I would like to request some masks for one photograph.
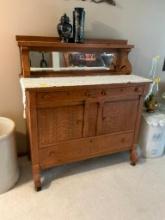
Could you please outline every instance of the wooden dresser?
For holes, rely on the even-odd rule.
[[[27,124],[30,141],[34,184],[37,191],[41,189],[41,170],[54,166],[59,165],[103,155],[129,150],[131,163],[133,165],[137,163],[136,145],[144,96],[147,92],[150,81],[144,78],[133,75],[129,75],[131,72],[131,65],[128,60],[128,54],[133,46],[127,44],[127,41],[109,40],[89,40],[84,44],[60,43],[58,38],[40,37],[16,36],[20,49],[22,69],[21,80],[20,78],[23,93]],[[49,68],[31,68],[31,58],[29,55],[31,51],[50,52],[57,51],[65,57],[69,54],[74,55],[76,50],[79,58],[83,55],[86,61],[93,61],[94,54],[107,52],[106,58],[114,54],[111,68],[104,67],[92,68],[71,68],[67,71],[63,68],[56,70]]]

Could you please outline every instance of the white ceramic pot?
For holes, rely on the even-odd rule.
[[[19,171],[18,167],[16,150],[15,137],[15,123],[10,119],[2,117],[0,117],[0,194],[5,192],[7,191],[14,186],[18,179],[19,175]]]

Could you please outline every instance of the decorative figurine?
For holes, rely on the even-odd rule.
[[[146,111],[148,112],[152,112],[150,113],[155,112],[158,108],[158,102],[154,94],[150,94],[148,98],[146,99],[144,105],[145,103]]]
[[[68,42],[72,32],[72,25],[68,22],[70,22],[69,18],[65,13],[61,18],[60,22],[57,27],[58,33],[60,37],[62,43],[63,42]]]
[[[151,69],[149,75],[150,75],[152,79],[152,83],[150,87],[150,89],[146,97],[145,98],[145,102],[144,102],[146,109],[147,112],[153,112],[157,110],[158,108],[159,103],[158,100],[159,100],[158,95],[159,91],[160,77],[157,73],[157,69],[160,58],[160,56],[156,56],[152,58],[152,62]]]
[[[83,43],[85,39],[84,36],[84,31],[85,17],[85,13],[84,8],[75,8],[73,12],[73,39],[75,43]]]

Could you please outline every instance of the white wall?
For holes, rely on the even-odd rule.
[[[159,70],[163,81],[165,81],[165,74],[161,72],[162,65],[165,54],[165,31],[164,27],[165,15],[165,0],[117,0],[117,7],[110,6],[105,3],[99,4],[94,4],[89,0],[85,2],[78,0],[13,0],[0,0],[0,83],[0,115],[10,117],[16,121],[18,135],[19,151],[24,150],[23,144],[24,142],[25,124],[22,115],[22,110],[21,95],[18,75],[20,72],[20,68],[19,51],[15,39],[15,35],[38,35],[57,36],[56,26],[62,14],[66,12],[71,17],[74,7],[81,6],[85,8],[86,12],[86,37],[103,38],[109,38],[128,39],[130,43],[134,44],[136,47],[133,51],[130,57],[133,65],[134,72],[140,75],[146,75],[149,71],[152,57],[156,55],[161,55],[161,60]]]

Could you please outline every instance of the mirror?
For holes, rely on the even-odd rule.
[[[36,71],[34,72],[41,71],[56,71],[85,70],[114,70],[116,63],[116,55],[115,53],[103,52],[44,52],[32,51],[29,53],[31,72]]]

